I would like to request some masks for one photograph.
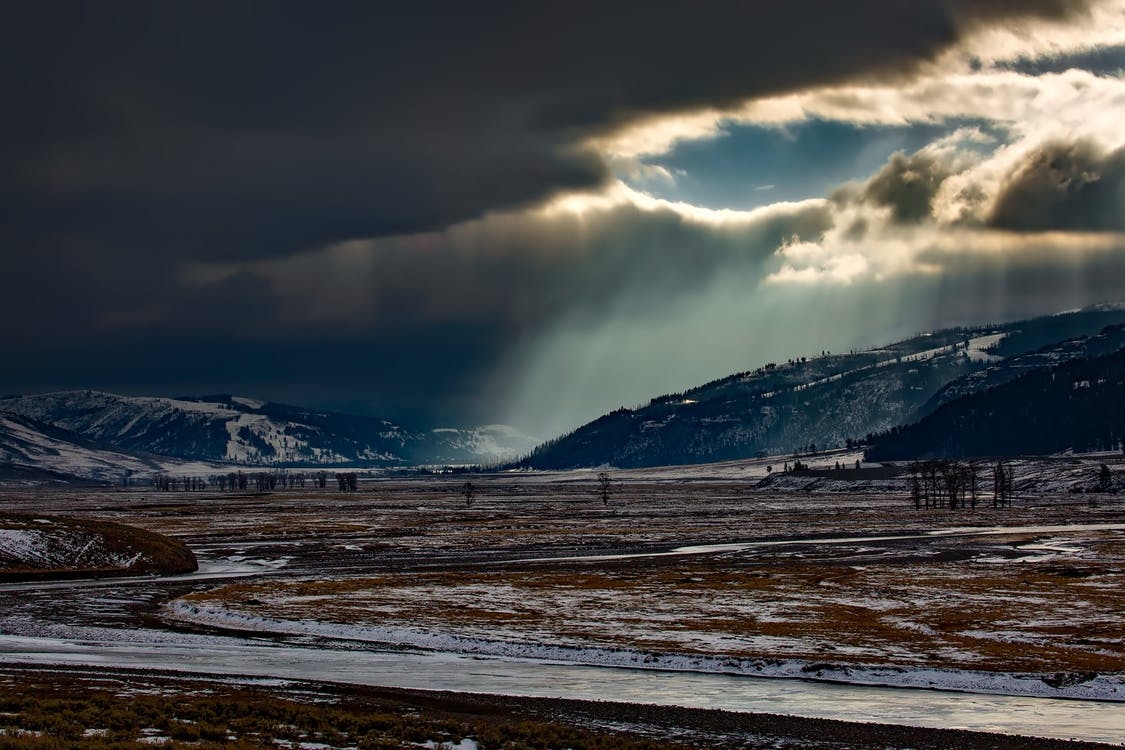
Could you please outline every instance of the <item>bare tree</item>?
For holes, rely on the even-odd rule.
[[[1108,492],[1112,487],[1112,473],[1107,464],[1102,463],[1100,467],[1098,478],[1097,490],[1100,492]]]
[[[466,503],[466,507],[471,507],[475,495],[478,490],[472,482],[466,481],[462,487],[462,494],[464,495]]]
[[[970,460],[965,469],[966,476],[966,480],[968,484],[971,496],[971,507],[974,511],[977,503],[979,464],[974,460]]]
[[[963,462],[944,460],[912,461],[908,466],[909,476],[907,481],[911,499],[916,509],[947,508],[953,510],[976,509],[978,495],[980,467],[975,461]],[[1007,498],[1011,484],[1003,474],[997,473],[993,488],[997,494],[996,505],[1000,504],[1001,493]]]
[[[993,472],[993,507],[1003,507],[1011,505],[1014,482],[1013,472],[1010,466],[1006,467],[1002,462],[997,462]]]
[[[608,473],[603,471],[597,475],[598,487],[598,491],[603,501],[603,505],[608,505],[608,501],[611,490],[611,479]]]
[[[919,477],[920,467],[917,462],[911,462],[908,467],[910,475],[909,485],[911,493],[911,497],[914,502],[916,509],[920,509],[922,500],[924,495],[922,484]]]

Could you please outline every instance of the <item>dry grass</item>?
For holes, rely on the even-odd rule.
[[[1125,620],[1125,541],[1120,534],[1087,532],[1067,537],[1083,551],[1073,557],[1023,562],[971,562],[961,557],[1014,550],[1029,540],[1024,536],[989,541],[983,550],[979,540],[942,540],[940,551],[913,549],[857,562],[835,548],[821,560],[794,558],[785,553],[649,559],[616,564],[608,568],[542,566],[515,571],[483,570],[394,574],[325,581],[315,580],[235,584],[186,597],[192,603],[283,619],[306,619],[363,626],[396,625],[482,637],[746,657],[789,657],[844,662],[934,666],[942,664],[1001,671],[1125,671],[1125,646],[1119,637]],[[932,562],[916,562],[927,551],[933,554]]]
[[[0,517],[0,529],[36,533],[39,546],[36,556],[25,559],[9,559],[0,554],[0,580],[16,580],[94,575],[113,575],[174,574],[194,571],[197,567],[196,557],[183,542],[158,533],[122,524],[102,520],[52,516],[42,514],[29,515],[2,513]],[[130,560],[128,565],[111,562],[117,560]]]
[[[261,689],[206,683],[159,681],[133,675],[126,680],[78,678],[63,674],[20,673],[0,676],[0,748],[119,750],[153,747],[214,748],[302,747],[381,749],[423,747],[425,743],[456,743],[472,737],[483,750],[502,748],[573,748],[577,750],[649,750],[684,747],[676,743],[658,742],[631,734],[593,731],[567,723],[525,716],[434,697],[390,699],[293,691],[283,695]]]
[[[680,545],[817,536],[889,534],[963,525],[1121,523],[1125,506],[1118,498],[1102,498],[1096,508],[1074,496],[1022,499],[1012,509],[981,508],[974,512],[915,511],[905,497],[775,495],[732,481],[620,482],[608,507],[599,503],[591,483],[492,477],[479,479],[480,493],[472,508],[465,508],[458,481],[435,479],[378,482],[357,493],[295,491],[263,496],[167,496],[135,491],[53,497],[52,504],[75,516],[122,519],[233,555],[287,560],[282,569],[309,580],[276,578],[257,584],[234,584],[188,597],[194,601],[257,615],[364,625],[408,626],[475,637],[690,653],[1033,671],[1125,671],[1120,633],[1125,623],[1125,554],[1120,533],[1077,535],[1081,553],[1037,562],[998,562],[1025,554],[1017,548],[1033,539],[1023,534],[969,541],[951,537],[902,544],[775,547],[735,554],[578,564],[479,566],[480,560],[671,548]],[[41,495],[9,498],[9,507],[43,507]]]

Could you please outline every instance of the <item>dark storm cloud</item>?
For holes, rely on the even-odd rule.
[[[1073,69],[1085,70],[1098,75],[1116,75],[1125,69],[1125,45],[1117,45],[1075,53],[1035,59],[1022,59],[1012,62],[1001,63],[998,67],[1033,75],[1040,75],[1048,73],[1059,73]]]
[[[1080,141],[1075,143],[1051,142],[1034,151],[1009,177],[997,196],[990,220],[994,227],[1019,231],[1068,230],[1089,231],[1125,231],[1125,148],[1105,154],[1094,142]]]
[[[156,253],[178,257],[242,258],[284,255],[337,240],[438,228],[497,208],[535,201],[556,190],[596,185],[607,176],[603,163],[576,147],[577,140],[643,114],[734,102],[745,97],[861,75],[899,74],[944,49],[965,28],[1008,15],[1063,15],[1078,2],[929,2],[804,0],[785,4],[656,2],[631,9],[602,4],[422,3],[391,7],[372,3],[330,4],[168,3],[30,4],[8,10],[3,79],[6,96],[4,189],[31,221],[80,233],[117,258]]]
[[[660,217],[603,227],[565,241],[530,231],[490,257],[487,243],[470,244],[453,256],[404,245],[379,257],[357,288],[344,294],[339,276],[306,273],[292,289],[279,290],[277,278],[244,265],[318,257],[317,249],[337,242],[442,230],[492,211],[534,204],[560,191],[597,187],[608,179],[607,165],[583,143],[641,117],[848,80],[905,76],[979,25],[1025,16],[1061,17],[1084,10],[1081,2],[973,0],[796,0],[784,3],[540,3],[44,2],[9,5],[0,23],[0,253],[0,341],[22,353],[0,362],[4,389],[85,386],[155,391],[244,390],[274,397],[342,400],[345,393],[375,393],[366,403],[453,404],[476,385],[514,339],[567,305],[601,312],[625,291],[690,289],[716,273],[729,246],[703,239],[679,219]],[[186,283],[184,268],[227,264],[235,270],[204,282]],[[764,239],[746,243],[748,257],[767,251]],[[772,241],[788,224],[760,230]],[[356,304],[327,316],[349,294]]]
[[[863,198],[876,204],[891,208],[893,220],[904,223],[919,222],[930,218],[934,198],[942,183],[951,174],[938,158],[931,154],[920,152],[908,156],[902,153],[895,153],[888,164],[866,183],[863,189]]]

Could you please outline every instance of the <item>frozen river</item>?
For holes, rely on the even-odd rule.
[[[230,637],[170,637],[161,631],[120,633],[126,641],[0,636],[0,662],[40,665],[57,664],[139,668],[200,673],[331,681],[364,685],[642,703],[796,715],[806,717],[963,729],[1118,743],[1125,741],[1125,711],[1119,703],[1018,697],[861,686],[713,674],[614,668],[425,652],[389,652],[289,646]]]

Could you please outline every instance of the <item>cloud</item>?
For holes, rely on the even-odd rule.
[[[1027,139],[980,152],[957,145],[978,140],[972,130],[963,130],[912,154],[897,153],[867,181],[844,185],[832,194],[830,224],[818,238],[782,244],[774,253],[775,268],[766,279],[770,284],[852,284],[862,277],[884,282],[902,276],[944,276],[960,274],[975,266],[972,258],[1005,258],[1017,265],[1032,259],[1043,267],[1082,265],[1095,255],[1115,258],[1125,247],[1120,211],[1125,193],[1125,150],[1105,151],[1093,141],[1032,143]]]
[[[1117,178],[1125,88],[1119,78],[1073,70],[1039,75],[991,66],[994,59],[1086,49],[1118,34],[1121,3],[977,0],[798,1],[778,4],[719,2],[695,12],[680,3],[650,2],[641,10],[594,5],[419,3],[393,9],[371,3],[239,5],[122,3],[75,9],[68,3],[26,4],[9,14],[0,78],[10,116],[0,123],[0,192],[6,273],[0,276],[0,336],[23,355],[0,364],[0,382],[13,391],[51,384],[190,391],[244,388],[258,395],[469,420],[505,409],[538,434],[646,393],[690,385],[804,343],[844,340],[843,321],[892,326],[868,305],[933,297],[945,313],[954,307],[930,286],[943,277],[954,290],[972,286],[958,269],[975,268],[992,283],[1018,254],[1038,269],[1054,268],[1077,230],[1098,227],[1081,209]],[[816,118],[858,123],[983,121],[990,124],[892,160],[829,197],[740,211],[661,199],[616,182],[615,169],[656,185],[683,176],[644,158],[685,139],[720,138],[731,121],[779,127]],[[1089,166],[1100,180],[1054,193],[1035,155],[1078,138],[1092,144],[1063,163],[1073,185]],[[1074,230],[1048,237],[1015,210],[1020,195],[1049,206],[1050,228]],[[1072,258],[1103,270],[1116,247],[1087,235]],[[953,230],[971,257],[955,254],[938,229]],[[1028,289],[1051,276],[1027,271]]]
[[[1106,154],[1094,142],[1084,140],[1071,143],[1054,141],[1044,144],[1033,152],[1005,180],[993,204],[989,224],[998,228],[1025,231],[1071,230],[1125,232],[1125,147]]]
[[[728,108],[750,98],[864,77],[896,79],[941,55],[964,35],[1002,19],[1079,17],[1087,4],[1051,2],[920,2],[802,0],[770,6],[724,1],[692,14],[679,3],[655,2],[636,13],[592,3],[545,4],[497,3],[483,9],[450,2],[423,2],[390,9],[365,3],[343,3],[315,8],[281,1],[264,14],[247,5],[120,3],[88,7],[77,21],[70,3],[35,3],[10,13],[3,82],[11,117],[1,126],[4,192],[16,195],[26,215],[57,230],[99,240],[100,252],[136,262],[149,254],[189,258],[279,257],[350,239],[426,231],[607,182],[607,166],[590,144],[633,121],[705,107]]]
[[[562,199],[537,209],[496,213],[437,232],[342,243],[312,254],[233,265],[198,264],[184,271],[184,282],[204,288],[246,273],[270,285],[278,304],[264,324],[278,320],[290,331],[406,329],[422,332],[431,324],[475,320],[511,332],[524,327],[532,329],[572,310],[595,319],[626,296],[650,306],[693,294],[717,273],[760,266],[780,243],[794,237],[817,237],[829,224],[826,200],[781,204],[746,212],[712,210],[655,199],[619,184],[599,197]]]
[[[944,166],[935,155],[923,151],[908,157],[901,153],[894,154],[890,162],[863,187],[861,199],[890,208],[893,220],[902,223],[918,222],[930,218],[934,199],[941,184],[949,174]]]

